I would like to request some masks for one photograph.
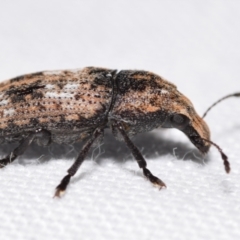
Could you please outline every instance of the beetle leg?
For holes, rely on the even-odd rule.
[[[22,140],[19,146],[14,149],[9,155],[4,158],[0,160],[0,168],[2,168],[6,166],[8,164],[12,162],[19,156],[23,154],[35,138],[40,139],[42,140],[40,141],[46,145],[49,144],[50,140],[50,133],[46,130],[39,129],[34,132],[30,132],[27,137]]]
[[[132,154],[136,160],[139,166],[139,167],[143,169],[143,173],[147,178],[151,182],[155,185],[159,187],[161,189],[162,187],[166,187],[165,183],[161,180],[153,175],[147,168],[147,164],[146,161],[138,149],[133,143],[128,136],[123,127],[121,123],[117,122],[113,123],[113,126],[117,128],[121,134],[128,147],[131,151]]]
[[[61,197],[62,195],[65,191],[69,183],[71,177],[74,176],[84,160],[90,148],[93,144],[94,142],[98,140],[98,138],[102,136],[103,134],[103,129],[101,128],[97,128],[92,135],[92,136],[86,143],[83,147],[77,158],[73,164],[68,170],[68,174],[65,176],[57,187],[55,192],[54,197]]]

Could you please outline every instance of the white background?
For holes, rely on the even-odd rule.
[[[176,130],[166,130],[137,136],[134,140],[145,156],[150,170],[167,184],[168,188],[160,191],[149,183],[144,177],[124,144],[115,141],[108,132],[105,138],[105,144],[91,152],[81,167],[76,177],[73,178],[66,194],[62,199],[52,199],[54,189],[64,175],[79,150],[79,146],[75,149],[65,146],[60,149],[54,146],[46,150],[32,147],[19,160],[0,171],[0,239],[134,239],[144,240],[153,239],[192,239],[230,239],[235,240],[240,239],[240,126],[239,113],[240,99],[230,99],[213,109],[206,118],[212,133],[212,140],[221,146],[228,156],[231,163],[232,170],[229,175],[225,174],[220,154],[213,147],[205,160],[198,152],[185,136]],[[177,85],[180,91],[190,98],[201,115],[212,102],[225,95],[240,90],[240,1],[176,1],[72,1],[55,0],[27,1],[13,1],[1,0],[0,8],[0,79],[5,80],[19,75],[37,71],[76,68],[87,66],[98,66],[116,69],[142,69],[152,71],[164,77]],[[3,146],[3,155],[11,150]]]

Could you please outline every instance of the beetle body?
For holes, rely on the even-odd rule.
[[[87,139],[86,143],[72,167],[68,170],[68,174],[57,187],[56,196],[60,195],[66,188],[70,179],[74,175],[81,164],[90,148],[93,144],[102,140],[104,129],[110,127],[116,138],[125,141],[146,177],[153,183],[161,187],[166,186],[161,180],[152,175],[146,167],[146,162],[138,150],[129,138],[137,133],[150,131],[156,128],[177,128],[186,134],[194,145],[203,153],[207,153],[210,146],[210,133],[207,125],[202,118],[198,116],[190,100],[183,95],[177,90],[176,86],[157,75],[147,71],[125,70],[119,71],[108,69],[91,67],[87,67],[82,69],[61,71],[48,71],[25,75],[0,83],[0,132],[1,140],[6,142],[19,141],[20,145],[8,156],[0,161],[3,166],[14,160],[17,156],[22,154],[32,141],[44,146],[52,142],[61,143],[71,143]]]

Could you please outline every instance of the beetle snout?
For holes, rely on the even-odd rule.
[[[208,152],[211,145],[202,138],[197,136],[193,136],[195,137],[189,137],[190,141],[196,146],[201,153],[206,154]]]
[[[204,154],[208,152],[211,145],[209,142],[210,138],[210,132],[208,127],[205,121],[200,117],[199,117],[195,111],[192,111],[192,114],[177,113],[177,112],[169,114],[168,118],[166,119],[164,123],[161,127],[164,128],[175,128],[185,133],[190,140],[199,151]]]
[[[186,128],[184,132],[189,138],[192,143],[198,148],[200,152],[204,154],[208,152],[211,145],[208,141],[210,140],[210,132],[208,126],[204,120],[197,115],[192,119],[191,123],[186,127]]]

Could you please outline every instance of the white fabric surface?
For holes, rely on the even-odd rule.
[[[0,239],[98,239],[128,239],[149,240],[153,239],[176,240],[201,239],[235,240],[240,239],[240,142],[240,99],[230,99],[213,109],[206,118],[212,133],[212,140],[221,146],[230,159],[232,171],[229,175],[225,174],[220,154],[213,147],[205,159],[199,154],[184,135],[176,130],[155,131],[151,133],[138,135],[134,140],[145,156],[150,170],[167,184],[168,188],[160,191],[149,183],[144,177],[124,144],[114,140],[110,133],[106,133],[105,144],[91,152],[78,172],[77,176],[73,178],[66,194],[62,199],[52,199],[53,191],[72,163],[77,151],[70,147],[65,149],[51,148],[43,153],[42,149],[32,147],[19,160],[0,171]],[[240,1],[75,1],[44,1],[0,1],[0,79],[3,80],[30,72],[89,66],[98,66],[121,69],[143,69],[152,71],[175,83],[181,91],[192,100],[198,112],[202,114],[210,104],[222,96],[240,90],[239,70],[240,52],[240,14]],[[8,150],[3,147],[2,157]],[[43,160],[47,155],[48,161]]]

